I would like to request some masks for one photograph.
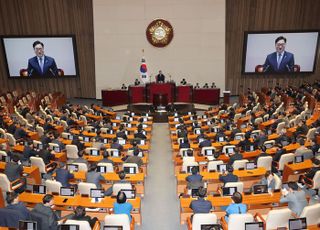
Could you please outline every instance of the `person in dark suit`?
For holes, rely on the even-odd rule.
[[[143,129],[139,127],[137,131],[138,132],[134,134],[134,138],[144,139],[148,139],[147,138],[145,134],[143,134]]]
[[[113,138],[112,143],[110,147],[113,149],[118,149],[120,152],[123,151],[123,146],[122,145],[118,143],[118,139],[117,138]]]
[[[14,134],[13,134],[15,139],[17,140],[26,138],[27,136],[27,132],[25,131],[23,126],[19,125],[18,125],[15,130]]]
[[[56,170],[56,178],[55,176],[56,181],[60,182],[61,183],[63,187],[70,187],[70,185],[69,180],[74,178],[74,174],[70,173],[66,168],[66,164],[64,164],[60,163],[61,167]]]
[[[236,148],[233,154],[229,154],[229,163],[227,164],[232,165],[233,165],[234,161],[238,160],[242,160],[243,158],[242,154],[240,153],[239,152],[237,148]]]
[[[199,187],[198,194],[198,198],[197,200],[193,200],[190,204],[190,208],[192,209],[194,214],[199,213],[209,213],[212,208],[212,203],[209,201],[204,199],[205,195],[206,197],[206,192],[207,192],[205,188],[201,187]]]
[[[50,163],[50,161],[55,159],[55,158],[54,154],[51,153],[49,149],[49,146],[48,145],[44,145],[42,151],[41,149],[38,153],[39,157],[41,157],[46,165]]]
[[[142,158],[137,155],[139,155],[139,151],[135,150],[133,152],[133,156],[129,156],[125,161],[125,163],[135,163],[139,166],[137,167],[141,167],[143,163],[142,159],[140,159]]]
[[[156,82],[159,83],[164,83],[165,81],[165,76],[160,69],[159,72],[156,76]]]
[[[114,165],[114,162],[110,159],[109,158],[109,154],[106,150],[104,146],[101,148],[101,149],[103,157],[103,159],[102,159],[97,163],[112,163],[110,164]]]
[[[292,53],[285,51],[286,44],[287,40],[285,37],[281,36],[275,39],[275,44],[276,52],[274,52],[268,55],[263,66],[263,72],[273,72],[280,73],[293,72],[294,70],[294,56]]]
[[[96,185],[98,187],[96,188],[101,188],[101,184],[100,181],[105,181],[105,179],[101,174],[100,172],[96,172],[97,164],[93,163],[89,168],[89,169],[86,175],[86,182],[88,183],[92,183]]]
[[[179,144],[179,149],[184,148],[190,148],[190,144],[188,139],[189,138],[185,137],[183,138],[183,142]]]
[[[31,220],[31,215],[30,211],[26,208],[25,204],[21,202],[19,202],[18,194],[14,192],[10,192],[12,193],[8,193],[6,197],[7,204],[8,204],[6,208],[9,209],[15,210],[19,211],[24,218],[21,220]]]
[[[33,44],[33,48],[36,55],[28,60],[28,75],[29,77],[33,76],[48,77],[57,77],[58,75],[58,71],[54,58],[47,56],[44,55],[44,44],[40,41],[35,41]]]
[[[212,145],[211,141],[208,139],[204,139],[203,141],[199,143],[199,148],[207,147],[211,147]]]
[[[32,212],[39,213],[40,213],[45,216],[48,223],[48,229],[51,230],[56,230],[58,226],[58,221],[60,218],[57,212],[53,210],[54,206],[54,204],[53,195],[49,194],[46,194],[43,198],[41,203],[36,204],[36,205],[32,211]]]
[[[228,174],[227,172],[227,174],[223,174],[219,176],[219,181],[223,182],[225,184],[229,182],[238,182],[238,176],[234,175],[233,172],[233,168],[231,165],[227,167]]]
[[[77,206],[74,212],[74,215],[67,219],[74,220],[86,221],[90,224],[91,228],[93,228],[95,224],[98,220],[97,217],[91,218],[91,217],[86,215],[86,213],[85,208],[81,206]]]
[[[5,166],[4,174],[6,174],[10,182],[14,181],[21,178],[23,171],[23,166],[17,162],[19,162],[19,156],[15,154],[12,157],[12,158],[11,162],[8,162]]]

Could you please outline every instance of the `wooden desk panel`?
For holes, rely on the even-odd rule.
[[[299,163],[287,164],[285,164],[283,172],[283,176],[282,180],[283,182],[287,182],[289,178],[289,176],[293,175],[307,171],[314,166],[313,165],[312,160],[308,159],[303,162]]]
[[[40,172],[38,167],[32,166],[28,167],[24,166],[23,169],[23,173],[29,174],[26,177],[28,182],[28,180],[32,180],[30,181],[29,182],[32,184],[41,184],[41,177]],[[0,170],[3,172],[5,168],[6,163],[4,162],[0,162]]]

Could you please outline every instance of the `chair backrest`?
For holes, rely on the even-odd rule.
[[[42,127],[38,125],[36,126],[36,130],[37,132],[39,137],[42,137],[44,135],[44,131],[43,127]]]
[[[245,135],[245,133],[236,133],[234,137],[234,140],[240,140],[244,139]]]
[[[183,157],[187,155],[186,153],[188,149],[189,151],[189,149],[192,150],[193,154],[194,153],[192,148],[181,148],[179,151],[179,155]]]
[[[64,223],[66,224],[75,225],[79,225],[79,230],[86,230],[91,229],[90,225],[88,221],[74,220],[68,220]]]
[[[306,217],[308,226],[309,225],[315,225],[319,223],[320,223],[320,214],[319,216],[320,210],[320,203],[318,203],[313,205],[307,206],[305,206],[300,216],[301,218]]]
[[[139,172],[139,168],[137,164],[135,163],[123,163],[123,169],[127,167],[135,167],[135,170],[137,174]]]
[[[81,182],[78,184],[78,190],[79,194],[84,195],[90,195],[90,190],[93,189],[97,188],[95,184],[91,183]]]
[[[66,121],[62,120],[61,119],[61,124],[63,127],[65,131],[68,127],[68,125]]]
[[[259,117],[255,119],[254,123],[257,125],[263,122],[263,118],[261,117]]]
[[[313,185],[312,189],[319,189],[320,187],[320,171],[317,171],[313,178]]]
[[[235,114],[234,118],[234,122],[235,124],[238,120],[239,119],[240,119],[242,115],[240,114],[242,113],[238,113],[236,114]]]
[[[246,163],[249,162],[247,159],[242,159],[244,160],[235,160],[233,164],[233,168],[236,170],[240,169],[238,168],[243,168],[245,169],[246,167]]]
[[[288,163],[289,162],[294,162],[295,156],[293,153],[286,153],[288,154],[283,154],[280,158],[279,162],[279,166],[278,170],[282,171],[284,169],[284,165]]]
[[[4,192],[10,192],[12,191],[10,182],[6,174],[0,173],[0,187],[3,193]]]
[[[276,133],[279,134],[280,134],[283,128],[285,128],[285,122],[281,122],[279,123],[278,124],[276,129]]]
[[[132,187],[131,183],[115,183],[114,185],[113,183],[112,192],[113,190],[113,195],[117,195],[120,190],[125,189],[132,189]]]
[[[31,158],[30,156],[31,165],[34,166],[38,167],[41,174],[42,173],[47,173],[46,168],[46,166],[42,158],[40,157],[36,157],[32,156]]]
[[[188,157],[190,156],[186,156],[184,157],[183,158],[183,163],[186,162],[195,162],[195,157],[194,156]]]
[[[268,148],[272,148],[275,144],[275,140],[267,140],[269,141],[265,141],[263,145],[267,147]]]
[[[7,153],[4,151],[0,151],[0,156],[7,156]]]
[[[282,184],[282,180],[280,178],[277,174],[274,174],[275,185],[275,189],[280,189]]]
[[[130,230],[130,220],[128,216],[129,215],[123,214],[109,214],[111,215],[106,215],[104,220],[105,224],[105,225],[112,226],[122,226],[123,230]]]
[[[191,166],[199,166],[198,162],[192,161],[185,161],[187,162],[183,162],[182,169],[182,171],[187,172],[188,167]]]
[[[267,114],[263,116],[263,120],[265,121],[269,120],[269,114]]]
[[[106,167],[106,171],[107,173],[114,172],[114,169],[112,163],[106,163],[100,162],[102,163],[98,163],[97,166],[105,166]]]
[[[223,164],[223,161],[222,160],[218,160],[216,161],[212,161],[208,162],[207,171],[209,172],[214,170],[217,171],[217,165],[222,164]]]
[[[83,163],[74,163],[76,162],[72,163],[73,164],[80,166],[78,167],[80,172],[81,171],[87,172],[88,171],[88,167],[87,164]]]
[[[79,158],[78,153],[78,147],[75,145],[66,145],[67,158],[70,159],[75,159]]]
[[[236,146],[234,145],[225,145],[224,147],[223,145],[222,152],[223,153],[225,154],[226,153],[228,148],[232,148],[235,149]]]
[[[62,138],[67,139],[68,139],[69,135],[71,135],[71,134],[66,132],[62,132],[61,135]]]
[[[84,115],[80,115],[79,119],[84,122],[84,125],[87,125],[87,120],[85,116]]]
[[[243,182],[228,182],[223,186],[226,187],[237,187],[237,192],[243,193],[241,192],[243,192],[243,188],[244,186]]]
[[[311,130],[310,128],[307,134],[306,137],[307,141],[308,140],[316,138],[315,137],[316,128],[311,128]]]
[[[228,229],[233,230],[233,229],[240,230],[245,230],[245,223],[253,222],[254,220],[252,214],[248,213],[244,214],[231,214],[229,217],[228,225]]]
[[[45,182],[46,187],[47,191],[47,193],[55,193],[60,194],[60,189],[62,186],[62,184],[58,181],[51,180],[47,179]]]
[[[272,162],[273,159],[272,156],[261,156],[263,157],[259,157],[257,161],[257,167],[260,168],[258,167],[263,167],[268,171],[270,171],[271,170]]]
[[[84,130],[87,131],[94,131],[94,127],[89,125],[85,126],[84,125]]]
[[[217,222],[217,218],[216,214],[212,213],[196,213],[198,214],[194,214],[192,221],[192,230],[201,230],[201,225],[206,224],[216,224]]]
[[[287,208],[283,208],[285,209],[280,209],[270,210],[266,218],[266,230],[276,229],[279,227],[287,227],[289,219],[290,219],[291,215],[291,210]]]
[[[8,133],[6,133],[7,139],[8,137],[8,142],[10,146],[15,146],[16,144],[16,140],[12,134]]]

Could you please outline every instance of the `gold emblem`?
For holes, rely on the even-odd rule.
[[[147,38],[150,43],[154,46],[159,47],[163,47],[169,44],[171,41],[173,37],[173,29],[170,23],[169,22],[162,19],[157,19],[150,23],[146,31]]]

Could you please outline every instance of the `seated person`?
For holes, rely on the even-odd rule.
[[[88,167],[89,163],[86,159],[83,158],[84,154],[84,151],[79,151],[78,154],[79,158],[75,159],[74,162],[75,163],[83,163],[87,165]]]
[[[317,172],[320,171],[320,160],[316,158],[312,158],[311,160],[313,164],[313,167],[308,171],[304,174],[304,178],[305,177],[311,181],[314,177]],[[301,180],[302,178],[300,175],[299,182],[305,183],[305,179],[304,181]]]
[[[264,176],[260,181],[259,184],[266,185],[268,186],[268,190],[269,192],[273,192],[275,188],[275,183],[274,174],[272,172],[268,171],[267,171]]]
[[[27,209],[24,203],[20,202],[19,203],[19,198],[17,193],[13,192],[9,192],[11,193],[7,193],[6,199],[7,205],[6,209],[11,209],[19,211],[24,218],[23,220],[31,220],[31,215],[30,210]]]
[[[165,81],[165,76],[160,69],[159,72],[156,76],[156,82],[159,83],[164,83]]]
[[[36,205],[32,211],[32,212],[41,213],[41,214],[46,216],[47,217],[48,225],[49,229],[57,229],[58,227],[58,222],[60,218],[60,217],[57,211],[54,211],[53,208],[55,207],[53,197],[54,199],[53,195],[49,194],[46,194],[43,198],[41,203],[36,204]]]
[[[234,175],[233,172],[233,167],[231,165],[227,165],[227,174],[223,173],[224,174],[219,175],[219,181],[224,183],[224,185],[229,182],[238,182],[238,176]]]
[[[92,163],[90,166],[86,175],[86,181],[87,183],[91,183],[95,184],[98,189],[102,188],[101,181],[106,181],[106,179],[102,176],[101,172],[97,172],[96,169],[97,169],[97,165],[96,163]]]
[[[197,142],[200,143],[200,139],[204,139],[208,138],[206,134],[205,134],[203,129],[200,129],[200,133],[196,138]]]
[[[37,153],[34,149],[33,141],[28,139],[27,144],[24,148],[24,150],[22,155],[22,159],[21,159],[24,163],[29,162],[31,156],[36,156],[37,154]]]
[[[27,132],[25,131],[26,127],[23,125],[17,125],[15,130],[14,135],[13,133],[15,139],[18,140],[23,139],[27,137]]]
[[[305,142],[304,139],[301,138],[299,141],[300,147],[296,149],[295,154],[294,152],[295,156],[303,156],[304,160],[308,159],[312,159],[314,156],[313,151],[310,149],[304,146]]]
[[[197,84],[194,86],[195,89],[199,89],[200,87],[199,83],[195,83]]]
[[[135,163],[137,164],[139,168],[143,165],[143,161],[142,161],[141,157],[137,156],[139,155],[139,151],[138,150],[134,150],[133,152],[133,156],[126,157],[128,158],[123,162],[128,163]]]
[[[234,151],[234,153],[230,154],[229,155],[229,163],[227,164],[232,165],[233,165],[234,161],[238,160],[242,160],[243,158],[242,154],[240,153],[237,147],[236,147]]]
[[[304,135],[306,135],[309,129],[308,128],[306,124],[306,121],[302,120],[300,120],[298,124],[298,126],[295,133],[295,136]]]
[[[185,137],[183,138],[183,142],[179,144],[179,149],[184,148],[190,148],[190,144],[188,139],[189,138]]]
[[[223,142],[227,141],[227,138],[223,130],[221,128],[216,135],[215,139],[217,143],[218,142]]]
[[[178,138],[187,137],[188,136],[188,132],[186,128],[185,128],[183,124],[183,127],[182,127],[178,129],[177,130],[177,134]]]
[[[132,211],[133,207],[131,203],[126,202],[127,200],[126,194],[124,192],[120,191],[119,190],[116,201],[113,205],[113,210],[114,214],[127,214],[129,218],[129,219],[131,223],[132,218],[130,212]]]
[[[110,164],[114,165],[114,162],[110,159],[109,158],[109,154],[106,150],[104,146],[103,147],[101,150],[103,153],[102,152],[103,158],[104,159],[102,159],[97,163],[112,163]]]
[[[117,138],[121,138],[127,140],[127,136],[125,132],[125,127],[122,123],[119,127],[119,130],[117,131],[116,136]]]
[[[199,187],[198,192],[198,199],[191,202],[189,207],[193,210],[193,214],[202,213],[209,213],[212,208],[212,203],[209,201],[204,199],[205,195],[206,197],[207,190],[204,188],[203,187]]]
[[[118,174],[120,180],[115,182],[114,184],[128,184],[126,183],[130,184],[130,182],[125,179],[126,177],[126,175],[124,171],[120,171]],[[113,186],[110,186],[105,192],[105,196],[111,196],[113,193]]]
[[[143,151],[140,147],[139,149],[138,142],[138,141],[139,140],[135,139],[131,142],[132,146],[132,147],[127,150],[139,151],[138,152],[140,153],[141,151],[143,157],[144,155]]]
[[[261,152],[255,159],[255,163],[257,164],[259,158],[262,157],[266,156],[270,156],[267,152],[266,154],[266,150],[267,150],[265,146],[263,145],[261,146],[260,147]]]
[[[241,140],[238,145],[238,147],[239,147],[241,151],[248,151],[250,147],[250,146],[254,145],[254,143],[250,141],[250,137],[251,137],[249,132],[245,133],[245,135],[244,140]]]
[[[123,151],[123,146],[122,145],[118,143],[118,138],[113,138],[112,141],[112,143],[110,147],[113,149],[118,149],[120,152]]]
[[[143,130],[142,127],[138,127],[137,133],[134,134],[134,138],[144,139],[148,139],[147,138],[145,134],[143,134]]]
[[[232,195],[231,200],[232,198],[232,203],[227,207],[226,212],[225,219],[227,223],[230,215],[233,214],[243,214],[247,213],[247,208],[246,204],[243,204],[242,201],[242,197],[241,193],[237,192],[236,192]]]
[[[216,88],[216,86],[214,82],[212,82],[211,88]]]
[[[292,212],[298,216],[300,216],[301,213],[304,208],[304,207],[308,205],[306,198],[306,195],[304,191],[300,190],[296,182],[290,182],[288,183],[289,191],[285,189],[282,189],[282,195],[280,199],[280,203],[288,203],[288,207]]]
[[[191,171],[192,173],[192,174],[186,177],[186,181],[190,183],[195,182],[202,182],[203,175],[202,177],[198,172],[198,171],[197,167],[192,167]]]
[[[205,138],[204,140],[203,138],[203,141],[199,143],[199,148],[207,147],[211,147],[212,145],[211,141],[209,139]]]
[[[60,163],[60,169],[59,167],[56,171],[56,178],[55,176],[56,181],[60,182],[61,183],[63,187],[69,187],[71,186],[69,182],[70,179],[74,179],[74,174],[70,173],[67,169],[66,164],[62,163]]]
[[[17,154],[13,154],[10,162],[6,163],[4,171],[4,174],[6,174],[8,178],[9,181],[12,182],[16,180],[21,178],[23,173],[23,167],[21,163],[20,162],[19,157]]]
[[[86,215],[86,213],[85,208],[81,206],[77,206],[75,210],[74,209],[74,214],[70,217],[66,219],[82,221],[86,221],[90,224],[91,228],[93,228],[95,224],[98,220],[97,217],[91,218],[90,216]]]

